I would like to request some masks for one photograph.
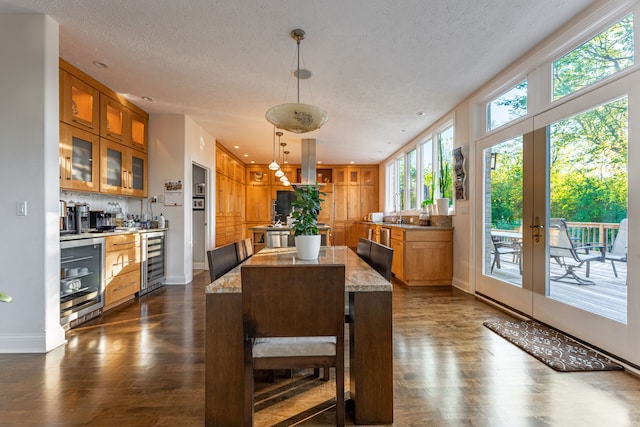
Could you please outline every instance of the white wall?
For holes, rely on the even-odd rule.
[[[184,115],[151,114],[149,124],[149,196],[164,195],[164,180],[183,180],[182,206],[167,206],[162,203],[153,206],[154,214],[163,213],[169,224],[167,243],[168,270],[165,284],[188,284],[192,279],[193,250],[192,233],[192,210],[191,206],[193,182],[192,175],[192,163],[197,163],[210,170],[215,170],[215,139],[207,133],[190,118]],[[209,226],[205,236],[205,243],[213,242],[214,227]],[[215,185],[210,178],[206,196],[208,203],[215,193],[211,190]],[[207,224],[214,224],[213,209],[207,209]]]
[[[60,326],[59,307],[59,274],[60,262],[58,198],[59,191],[58,166],[59,119],[58,94],[58,25],[45,15],[0,15],[0,54],[2,58],[0,85],[0,127],[2,131],[0,165],[1,198],[0,207],[0,230],[4,243],[0,248],[0,289],[11,295],[14,300],[12,304],[0,304],[0,352],[45,352],[65,343],[65,334]],[[16,216],[17,201],[27,201],[27,216]]]

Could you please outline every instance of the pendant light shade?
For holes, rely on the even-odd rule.
[[[294,74],[297,80],[297,103],[288,103],[277,105],[269,109],[265,114],[265,118],[277,128],[300,134],[313,131],[318,129],[328,121],[328,115],[326,111],[319,107],[312,105],[300,103],[300,80],[302,75],[300,71],[300,41],[304,39],[305,35],[304,31],[300,29],[296,29],[291,32],[291,36],[297,42],[297,72]]]

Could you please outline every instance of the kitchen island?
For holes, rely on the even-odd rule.
[[[290,247],[294,246],[292,232],[291,234],[292,227],[281,225],[265,225],[263,226],[256,226],[248,228],[250,229],[253,245],[253,252],[256,253],[264,248],[273,248]],[[331,244],[329,236],[331,228],[330,226],[323,224],[318,224],[318,229],[321,236],[323,246]]]
[[[206,426],[221,426],[242,425],[244,372],[243,361],[242,292],[240,271],[243,264],[260,265],[287,265],[305,263],[345,264],[345,288],[349,295],[349,311],[351,319],[349,326],[349,393],[354,406],[356,424],[393,424],[393,364],[392,341],[392,314],[391,309],[392,285],[348,248],[343,246],[322,247],[317,261],[299,261],[295,255],[295,248],[264,249],[211,284],[206,288],[205,399]]]

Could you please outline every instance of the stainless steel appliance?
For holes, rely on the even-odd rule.
[[[141,234],[141,287],[138,296],[146,294],[164,285],[164,281],[166,277],[166,232],[162,231],[146,232]]]
[[[93,238],[61,242],[60,296],[60,312],[61,324],[66,330],[101,314],[104,303],[104,238]]]
[[[90,227],[90,216],[89,205],[85,203],[77,203],[75,206],[75,213],[74,211],[75,219],[75,230],[77,234],[84,232],[88,232]]]
[[[115,229],[115,215],[111,213],[102,211],[90,211],[90,229],[100,232],[103,231],[109,231]]]

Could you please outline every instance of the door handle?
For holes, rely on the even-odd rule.
[[[530,225],[529,227],[534,230],[533,232],[533,236],[537,244],[540,240],[540,230],[544,229],[544,225],[541,225],[538,216],[536,216],[535,219],[534,224]]]

